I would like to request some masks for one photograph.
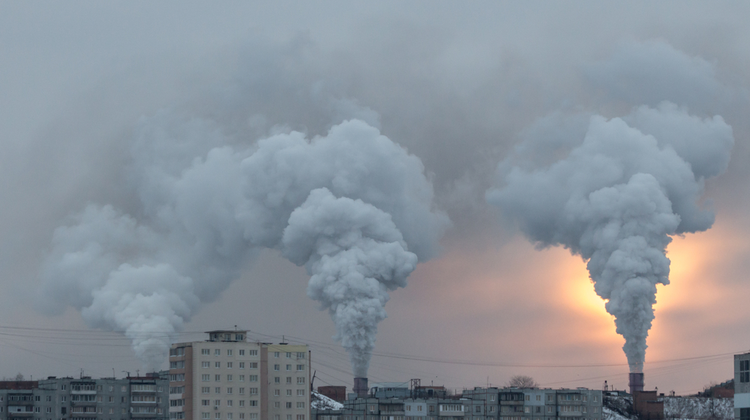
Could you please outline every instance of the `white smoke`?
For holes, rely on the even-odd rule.
[[[632,371],[641,371],[645,359],[646,339],[654,317],[653,305],[656,301],[656,284],[669,284],[669,261],[665,253],[672,236],[709,229],[714,220],[712,211],[698,209],[697,202],[703,192],[705,179],[720,174],[727,168],[730,152],[734,142],[732,130],[719,116],[704,119],[689,115],[686,110],[669,103],[662,103],[658,108],[638,107],[628,117],[608,119],[592,115],[585,131],[576,134],[577,124],[566,124],[565,132],[574,137],[566,141],[554,141],[558,144],[575,144],[566,156],[552,163],[539,165],[535,162],[517,161],[536,144],[546,144],[538,139],[530,139],[519,147],[520,153],[508,159],[498,167],[506,185],[487,191],[487,201],[500,207],[504,215],[517,222],[529,239],[541,247],[562,245],[585,260],[597,294],[607,301],[606,310],[615,317],[617,332],[625,338],[624,350]],[[552,121],[548,118],[542,121],[547,125]]]
[[[420,160],[362,121],[352,119],[331,128],[327,135],[308,140],[301,132],[279,133],[246,147],[233,146],[209,120],[176,121],[168,112],[143,123],[133,150],[128,179],[139,200],[128,214],[109,205],[90,205],[54,233],[51,250],[42,269],[43,309],[54,314],[70,306],[80,310],[85,321],[92,327],[121,331],[132,340],[135,353],[149,369],[157,369],[166,359],[170,342],[201,305],[214,299],[238,276],[241,266],[262,248],[276,248],[294,263],[305,266],[312,275],[307,294],[329,310],[337,328],[337,337],[349,352],[356,374],[366,373],[379,321],[385,318],[387,291],[403,286],[418,262],[435,254],[437,241],[449,223],[446,216],[432,208],[433,191]]]

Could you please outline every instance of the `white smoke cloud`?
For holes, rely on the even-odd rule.
[[[606,310],[615,317],[617,332],[625,338],[624,350],[632,370],[641,371],[645,359],[646,339],[654,317],[653,305],[656,301],[656,284],[669,284],[669,261],[666,256],[666,248],[673,235],[706,230],[713,224],[713,212],[698,208],[697,201],[702,195],[705,178],[718,175],[726,169],[734,140],[731,128],[719,116],[704,119],[689,115],[686,110],[664,102],[658,108],[638,107],[628,117],[608,120],[600,116],[592,116],[584,135],[567,155],[550,164],[526,161],[516,162],[535,144],[546,144],[538,139],[528,140],[519,147],[520,152],[499,165],[506,185],[487,191],[487,201],[500,207],[504,215],[518,223],[529,239],[541,247],[562,245],[585,260],[597,294],[607,301]],[[546,126],[551,120],[545,119],[541,122]]]
[[[433,209],[433,191],[420,160],[364,122],[354,119],[332,127],[327,135],[308,139],[300,132],[279,133],[249,146],[232,145],[215,123],[205,120],[180,121],[168,113],[163,113],[143,122],[132,151],[129,179],[140,204],[126,213],[109,205],[90,205],[69,224],[57,229],[42,274],[43,309],[54,314],[70,306],[80,310],[85,321],[93,327],[121,331],[132,340],[135,352],[149,369],[157,369],[166,358],[171,339],[203,304],[214,299],[237,277],[243,264],[262,248],[280,249],[294,264],[305,265],[312,276],[307,293],[329,311],[337,326],[337,338],[349,352],[356,373],[366,373],[379,321],[385,318],[387,291],[403,286],[418,261],[434,256],[438,240],[449,223],[445,215]]]

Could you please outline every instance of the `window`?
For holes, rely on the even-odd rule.
[[[233,350],[231,349],[227,349],[227,356],[233,356]]]
[[[205,400],[201,400],[201,405],[204,406],[210,406],[210,400],[204,399]]]
[[[258,388],[249,388],[249,394],[252,395],[257,395],[258,393]]]
[[[258,375],[249,375],[249,382],[258,382]]]
[[[525,395],[525,401],[530,401],[530,395]]]
[[[305,396],[305,390],[303,389],[298,389],[297,392],[297,396]]]
[[[274,371],[279,371],[280,369],[280,365],[278,364],[274,364]]]
[[[210,393],[210,387],[203,387],[201,388],[201,392],[202,394],[206,394]]]
[[[230,383],[233,379],[233,375],[229,374],[227,376],[227,381],[230,381]]]
[[[258,354],[258,350],[249,350],[249,355],[252,356],[257,356]]]
[[[216,412],[215,415],[215,419],[221,419],[221,414],[220,412]]]
[[[66,384],[62,384],[60,388],[61,390],[65,390],[67,389],[67,385]],[[124,388],[123,391],[125,391]]]
[[[305,407],[305,402],[297,402],[296,404],[296,408],[299,409],[304,409]]]
[[[245,418],[245,413],[241,412],[240,414],[239,412],[239,418],[240,420],[244,420]]]
[[[305,352],[297,352],[297,359],[305,359]]]
[[[221,364],[221,362],[217,361],[215,363],[215,368],[220,368]]]
[[[296,420],[305,420],[305,415],[303,414],[299,414],[296,416]]]
[[[536,401],[541,401],[541,395],[536,395]]]
[[[169,377],[171,382],[180,382],[184,381],[184,378],[185,374],[170,374]],[[123,386],[121,390],[121,392],[126,392],[125,386]]]
[[[291,384],[292,382],[292,377],[286,377],[286,384]]]
[[[216,356],[220,356],[221,354],[221,350],[219,349],[215,349],[214,354]]]
[[[286,391],[286,395],[288,396],[292,396],[292,391],[291,389],[287,389]]]
[[[240,369],[244,369],[245,367],[245,362],[239,362],[239,367]]]
[[[232,369],[233,367],[233,362],[227,362],[227,369]]]
[[[227,420],[232,420],[233,418],[233,413],[227,413]]]
[[[233,400],[227,400],[227,405],[228,407],[232,407],[233,405]]]
[[[297,380],[297,384],[305,384],[305,378],[303,377],[298,377]]]
[[[108,396],[108,403],[113,403],[114,401],[114,400],[113,396]]]
[[[215,377],[215,381],[221,381],[221,376],[220,374],[216,374]]]
[[[201,367],[204,368],[209,368],[210,366],[210,362],[206,361],[204,361],[201,363]]]
[[[51,402],[52,401],[52,397],[50,396],[46,396],[46,400],[47,402]],[[2,399],[0,396],[0,401],[2,401]]]
[[[252,369],[257,369],[258,367],[258,363],[256,362],[250,362],[249,364],[249,368]]]
[[[239,351],[239,355],[242,356],[246,355],[245,354],[245,350],[244,349],[240,349]]]
[[[285,408],[287,409],[291,409],[292,407],[292,402],[285,402]]]
[[[286,370],[289,371],[291,370],[292,366],[291,364],[287,364],[286,366]]]
[[[201,349],[201,355],[210,355],[210,349]],[[208,413],[203,413],[206,414]]]
[[[274,353],[273,357],[275,358],[279,358],[280,356],[280,352],[274,352]]]
[[[750,360],[741,360],[739,364],[740,371],[739,374],[739,381],[742,383],[746,383],[750,382]]]
[[[244,387],[240,387],[239,390],[239,394],[244,395],[245,392],[245,388]]]
[[[274,389],[274,396],[280,396],[280,390],[278,389]]]
[[[249,403],[249,405],[254,407],[258,405],[258,401],[256,400],[250,400]]]
[[[300,371],[306,370],[305,369],[305,365],[303,364],[299,364],[295,367],[298,368],[295,370]]]
[[[245,380],[245,375],[239,375],[239,382],[244,382]]]
[[[217,407],[221,405],[221,400],[217,399],[215,400],[214,401],[214,406],[218,406]]]
[[[274,402],[274,408],[280,408],[280,402],[276,401],[278,402]]]
[[[208,374],[202,374],[201,376],[201,380],[205,382],[208,381],[210,381],[210,375]]]
[[[226,392],[228,394],[232,394],[233,392],[233,388],[231,387],[227,387]]]
[[[201,418],[204,419],[210,419],[210,413],[208,412],[202,412],[201,414]]]
[[[219,387],[215,387],[215,392],[216,394],[220,394],[221,392],[221,388]]]
[[[279,384],[280,384],[280,377],[275,377],[274,379],[274,383]]]

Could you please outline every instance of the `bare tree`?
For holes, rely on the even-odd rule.
[[[532,377],[523,375],[516,375],[511,377],[507,384],[508,387],[525,388],[538,388],[539,385]]]

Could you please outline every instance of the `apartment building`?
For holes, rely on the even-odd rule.
[[[343,410],[313,410],[311,420],[496,420],[603,420],[603,399],[602,391],[582,388],[572,389],[551,389],[483,388],[478,387],[471,390],[465,390],[461,396],[429,398],[395,398],[390,395],[378,398],[372,388],[367,398],[358,398],[345,401]],[[409,391],[400,387],[398,391]],[[419,394],[412,389],[412,395]]]
[[[738,354],[734,356],[734,416],[735,420],[750,420],[750,353]]]
[[[175,420],[309,420],[310,404],[310,353],[307,345],[273,344],[247,341],[247,331],[226,330],[208,331],[208,340],[173,344],[170,353],[170,387],[169,418]]]
[[[462,398],[466,407],[465,420],[601,420],[603,416],[603,398],[602,391],[583,388],[571,389],[503,388],[477,388],[464,391]]]
[[[156,374],[143,377],[130,377],[122,379],[110,378],[93,379],[89,377],[73,378],[58,378],[52,377],[38,381],[14,381],[0,382],[0,420],[167,420],[168,410],[168,380]]]

